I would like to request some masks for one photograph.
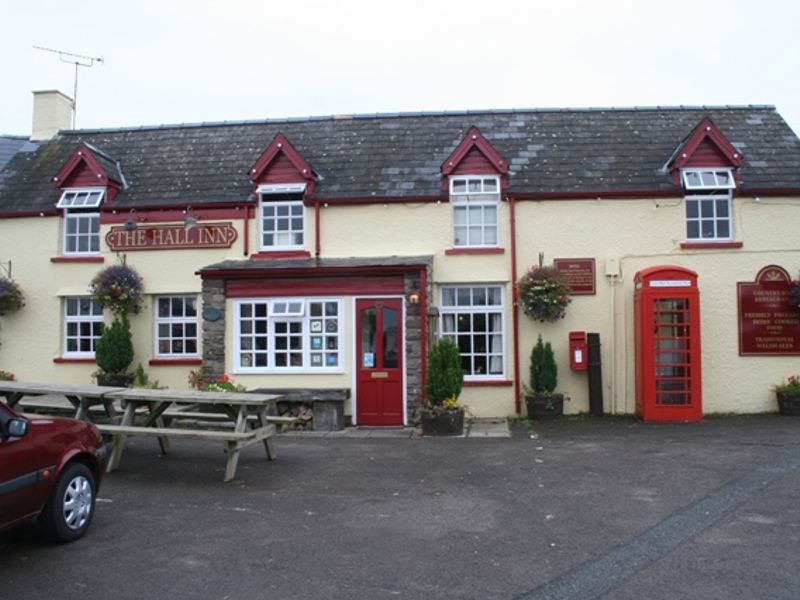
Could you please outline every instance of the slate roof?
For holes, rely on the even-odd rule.
[[[677,191],[663,167],[676,148],[706,115],[746,158],[741,174],[743,190],[800,190],[800,141],[772,106],[607,109],[552,109],[352,116],[164,126],[113,130],[82,130],[61,133],[52,141],[41,143],[36,152],[15,154],[0,175],[0,213],[51,209],[59,196],[50,181],[82,140],[120,164],[129,187],[118,195],[114,205],[126,207],[254,201],[248,170],[278,132],[283,133],[319,176],[314,195],[330,202],[345,198],[441,197],[441,166],[471,126],[476,126],[510,165],[509,194],[567,194],[652,191],[661,192]]]

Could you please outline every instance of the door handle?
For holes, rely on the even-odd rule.
[[[372,379],[383,379],[388,378],[388,372],[384,371],[372,371],[370,375]]]

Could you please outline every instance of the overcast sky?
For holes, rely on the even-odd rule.
[[[37,45],[105,59],[103,64],[79,70],[77,125],[78,129],[363,113],[511,108],[774,104],[796,133],[800,133],[800,5],[796,0],[674,0],[664,3],[645,0],[452,1],[424,0],[367,1],[139,0],[134,2],[42,0],[5,0],[0,9],[0,41],[4,89],[0,100],[0,134],[30,134],[33,90],[58,89],[72,96],[74,66],[60,62],[58,55],[32,48]]]

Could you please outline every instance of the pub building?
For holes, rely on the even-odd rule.
[[[771,106],[553,110],[519,110],[342,116],[75,131],[57,120],[71,111],[71,99],[58,92],[37,92],[31,138],[0,136],[0,266],[24,291],[26,306],[0,318],[0,367],[27,381],[91,383],[99,324],[111,320],[90,298],[87,285],[98,271],[123,259],[143,277],[145,309],[131,319],[137,363],[162,385],[186,389],[190,372],[202,366],[209,380],[225,373],[248,388],[338,396],[347,422],[365,425],[414,424],[423,401],[427,350],[435,339],[448,336],[458,344],[466,377],[460,400],[475,417],[523,416],[531,350],[539,335],[554,347],[568,414],[589,411],[586,334],[596,334],[602,411],[660,420],[696,420],[713,413],[776,411],[772,386],[798,371],[800,309],[789,304],[788,291],[800,268],[800,140]],[[523,314],[514,283],[541,259],[565,273],[573,287],[565,318],[543,323]]]

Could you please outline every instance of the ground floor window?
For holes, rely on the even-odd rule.
[[[237,350],[234,358],[236,370],[257,372],[270,371],[300,372],[322,370],[340,371],[342,367],[342,320],[342,305],[339,299],[250,299],[237,301],[235,305],[235,342]]]
[[[64,298],[64,330],[65,334],[64,343],[64,356],[75,358],[94,358],[96,344],[102,334],[103,322],[103,309],[98,303],[89,298],[80,297]]]
[[[465,285],[441,287],[440,311],[441,317],[441,335],[454,341],[459,349],[465,374],[469,379],[496,378],[504,375],[504,307],[502,286],[490,285]]]
[[[198,348],[197,300],[195,295],[189,296],[164,296],[156,298],[156,355],[162,357],[177,357],[198,356]]]

